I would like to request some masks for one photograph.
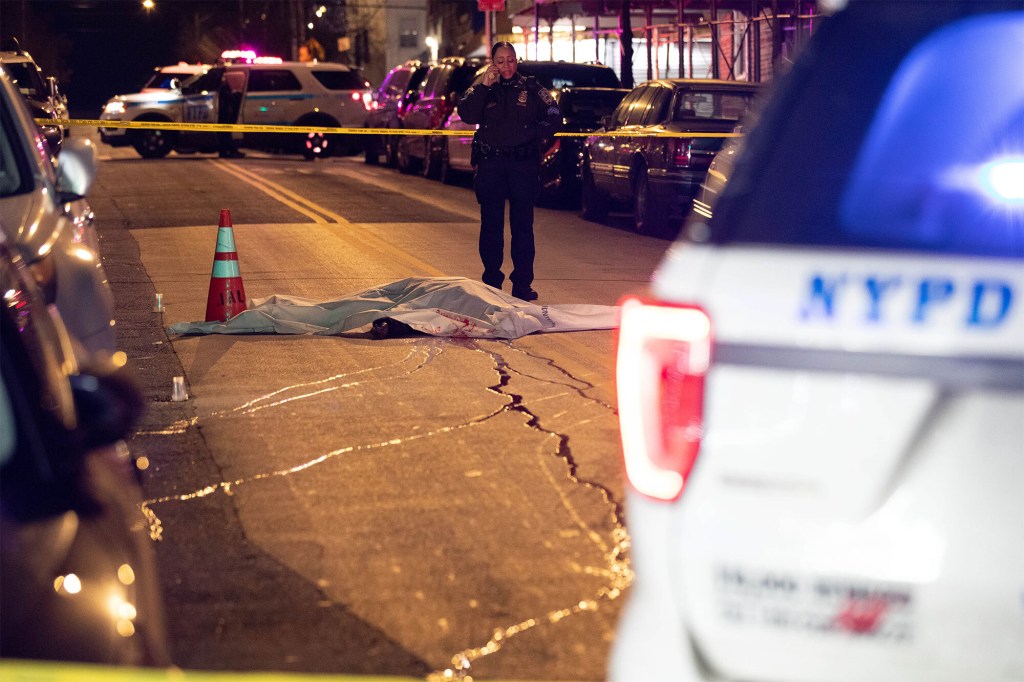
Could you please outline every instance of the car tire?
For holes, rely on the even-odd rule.
[[[174,147],[174,135],[172,131],[141,129],[132,131],[131,144],[141,157],[147,159],[165,158]]]
[[[399,171],[403,174],[413,174],[417,170],[417,166],[407,150],[407,146],[400,140],[396,145],[396,164]]]
[[[311,160],[319,158],[325,158],[330,157],[333,151],[333,144],[329,137],[323,133],[307,133],[303,138],[303,143],[302,154],[307,160]]]
[[[429,138],[424,141],[425,147],[425,155],[422,166],[423,176],[428,179],[440,179],[440,152],[435,151]]]
[[[397,138],[393,136],[390,136],[385,139],[383,144],[384,148],[384,162],[387,167],[396,168],[398,164],[397,147]]]
[[[581,205],[581,215],[586,220],[597,222],[604,221],[607,217],[610,209],[608,197],[597,188],[589,167],[589,162],[585,160],[582,172],[582,178],[580,195]]]
[[[380,141],[370,136],[365,143],[364,152],[364,162],[368,165],[378,165],[380,157],[379,151],[380,145]]]
[[[633,191],[634,219],[634,228],[637,233],[650,236],[662,236],[667,232],[668,224],[668,213],[667,206],[652,193],[646,166],[640,166],[635,172],[635,177]]]

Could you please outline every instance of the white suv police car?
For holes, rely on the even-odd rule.
[[[650,296],[624,300],[617,360],[618,406],[629,492],[626,506],[636,578],[613,647],[608,676],[613,680],[768,681],[1024,680],[1024,206],[1024,12],[1020,3],[852,0],[846,9],[823,21],[790,72],[781,79],[731,164],[725,157],[716,172],[728,179],[706,194],[654,275]]]
[[[250,62],[213,66],[184,83],[179,90],[119,95],[106,102],[100,120],[216,123],[218,116],[218,90],[225,77],[242,90],[243,98],[237,123],[246,124],[361,128],[373,93],[357,70],[336,63],[263,61],[258,58]],[[132,145],[143,158],[162,158],[173,150],[183,153],[217,151],[216,132],[143,129],[99,128],[102,141],[113,146]],[[357,147],[358,140],[341,146],[335,136],[300,133],[289,138],[277,133],[244,135],[243,142],[246,146],[266,145],[304,154],[308,157],[331,155],[339,146]]]

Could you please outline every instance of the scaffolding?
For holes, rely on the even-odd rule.
[[[536,60],[594,61],[608,64],[624,75],[621,64],[629,57],[633,82],[669,77],[726,79],[765,83],[788,63],[824,17],[815,1],[801,0],[589,0],[509,0],[507,7],[512,33],[494,36],[521,45],[525,59]]]

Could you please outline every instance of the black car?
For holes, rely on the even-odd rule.
[[[403,118],[419,95],[419,89],[429,69],[429,65],[417,60],[410,60],[392,69],[385,77],[372,99],[364,127],[369,128],[401,128]],[[397,166],[397,136],[377,135],[365,135],[365,163],[370,164],[378,164],[382,154],[387,166]]]
[[[700,185],[714,156],[750,106],[760,88],[759,84],[731,81],[690,79],[663,79],[646,82],[638,86],[625,97],[599,133],[616,133],[613,137],[599,134],[586,139],[583,159],[581,198],[584,219],[603,220],[616,202],[633,208],[635,229],[642,234],[663,234],[680,223]]]
[[[417,94],[416,101],[412,103],[403,119],[403,127],[409,129],[428,130],[441,128],[455,107],[459,98],[472,83],[477,70],[483,64],[479,59],[459,57],[448,57],[431,66]],[[436,177],[439,169],[436,155],[428,153],[431,147],[429,136],[405,135],[399,140],[397,148],[397,166],[404,173],[411,173],[420,170],[428,177]]]
[[[577,205],[580,199],[580,184],[584,143],[586,138],[582,136],[559,136],[554,139],[542,155],[540,169],[541,201],[567,205]],[[568,87],[554,92],[554,96],[562,111],[564,123],[562,133],[582,133],[591,132],[601,127],[601,121],[611,114],[630,90],[622,88],[604,87]]]

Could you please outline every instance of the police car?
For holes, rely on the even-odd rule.
[[[795,681],[1023,680],[1024,670],[1024,232],[1024,12],[1020,3],[853,0],[845,9],[824,20],[788,74],[782,78],[737,152],[725,150],[708,191],[653,276],[651,292],[623,301],[617,361],[618,405],[628,487],[626,506],[635,578],[612,650],[608,676],[615,681]]]
[[[232,52],[222,59],[228,63],[208,68],[183,84],[180,89],[115,96],[105,104],[100,119],[113,121],[217,123],[218,90],[225,79],[244,94],[237,124],[322,127],[362,127],[373,93],[358,71],[341,64],[316,62],[285,62],[277,58],[263,58],[250,53]],[[100,127],[101,140],[112,146],[133,146],[143,158],[162,158],[173,150],[183,153],[217,151],[216,132],[110,128]],[[289,138],[276,133],[246,134],[243,140],[247,146],[266,144],[312,157],[326,156],[340,151],[338,137],[319,133],[299,133]],[[354,148],[357,142],[347,143]]]

